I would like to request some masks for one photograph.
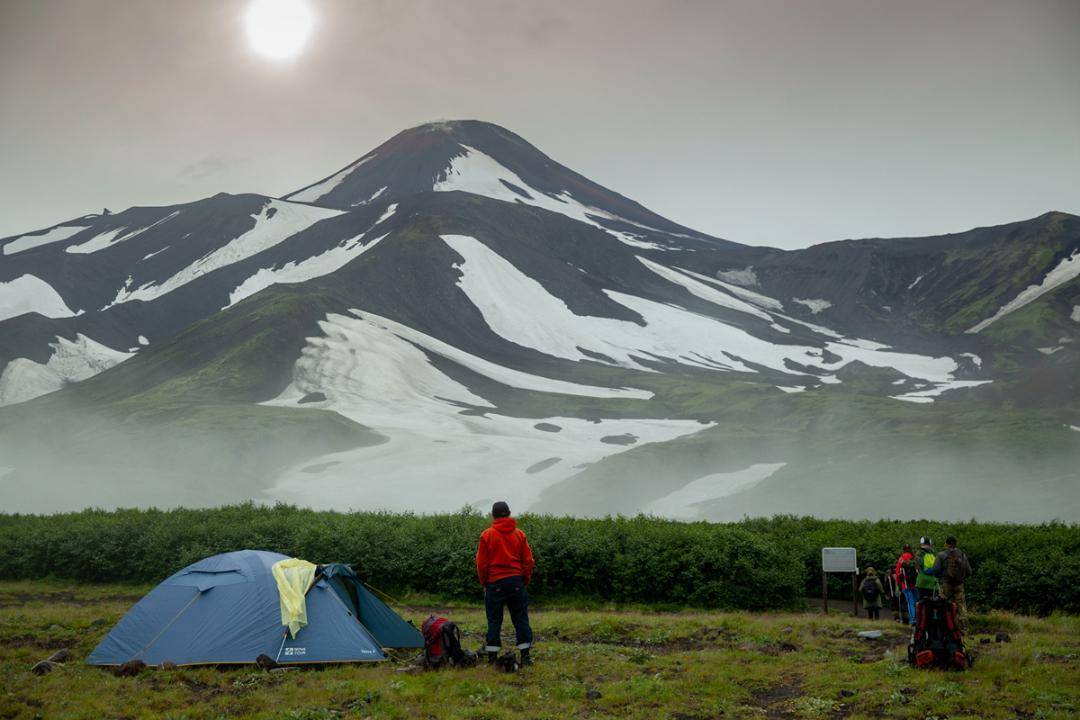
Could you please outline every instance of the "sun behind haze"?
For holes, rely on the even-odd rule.
[[[286,60],[297,56],[303,48],[311,31],[313,23],[313,15],[305,0],[252,0],[244,19],[246,32],[252,48],[262,56],[276,60]]]

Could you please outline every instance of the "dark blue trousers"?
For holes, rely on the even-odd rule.
[[[532,647],[533,635],[528,616],[528,599],[524,579],[521,575],[501,579],[487,585],[485,589],[485,607],[488,625],[485,651],[490,652],[498,652],[501,648],[501,631],[504,615],[504,608],[508,609],[516,633],[517,649],[524,650]]]

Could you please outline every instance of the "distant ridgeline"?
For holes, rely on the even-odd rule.
[[[532,594],[539,600],[575,599],[660,605],[760,610],[796,607],[806,597],[820,594],[820,547],[855,546],[861,567],[891,568],[902,546],[928,534],[939,542],[954,533],[975,567],[967,589],[969,603],[983,609],[999,608],[1031,613],[1080,612],[1080,526],[1060,524],[1028,525],[883,521],[831,521],[785,516],[723,524],[677,522],[646,517],[591,519],[525,515],[521,520],[538,558]],[[200,558],[243,548],[274,550],[315,562],[352,562],[363,579],[384,590],[470,599],[478,594],[473,561],[476,538],[489,521],[475,512],[424,516],[406,514],[311,511],[286,505],[267,507],[246,504],[213,509],[89,511],[48,516],[0,514],[0,579],[35,579],[44,576],[83,582],[156,582]]]

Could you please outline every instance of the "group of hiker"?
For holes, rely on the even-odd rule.
[[[508,610],[516,633],[516,650],[520,652],[522,665],[531,664],[530,651],[534,637],[529,622],[527,589],[535,564],[533,554],[524,532],[517,527],[506,502],[498,501],[492,507],[492,524],[480,536],[476,557],[478,579],[484,590],[487,627],[485,651],[489,662],[495,663],[499,658],[504,610]],[[961,634],[967,634],[968,618],[964,585],[972,570],[969,560],[953,536],[946,537],[944,550],[936,553],[930,536],[922,536],[916,549],[906,544],[884,583],[874,567],[867,567],[859,590],[869,619],[879,619],[886,598],[894,597],[897,602],[897,618],[915,626],[918,601],[940,598],[955,606],[956,623]]]
[[[957,539],[952,536],[946,537],[944,550],[936,553],[930,537],[922,536],[917,549],[905,545],[884,585],[875,568],[867,567],[860,591],[869,618],[878,619],[886,597],[897,598],[899,619],[915,625],[917,601],[938,596],[956,605],[959,626],[962,633],[967,633],[968,619],[964,583],[973,571],[966,555],[957,545]]]

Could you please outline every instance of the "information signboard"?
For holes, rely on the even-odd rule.
[[[828,547],[822,549],[822,566],[823,572],[856,573],[857,569],[856,549],[848,547]]]

